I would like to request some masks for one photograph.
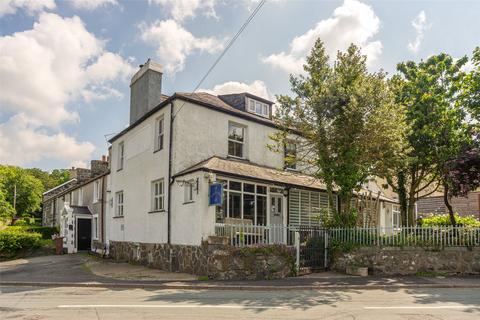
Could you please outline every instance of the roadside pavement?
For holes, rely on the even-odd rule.
[[[217,281],[213,280],[201,281],[196,276],[178,273],[174,273],[123,263],[119,263],[83,254],[76,255],[46,256],[0,262],[0,285],[19,286],[80,287],[129,288],[176,289],[250,290],[257,291],[294,290],[351,289],[428,288],[480,288],[480,276],[456,277],[384,277],[378,276],[358,277],[329,272],[318,273],[299,277],[275,280],[249,281]]]

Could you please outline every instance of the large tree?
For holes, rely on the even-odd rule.
[[[38,168],[29,168],[24,170],[28,171],[27,172],[41,181],[44,187],[45,191],[53,188],[69,180],[70,175],[68,169],[54,169],[51,173],[42,170]]]
[[[441,187],[444,192],[445,202],[453,218],[453,212],[448,200],[448,184],[444,179],[448,161],[457,155],[471,140],[471,136],[467,122],[465,110],[462,106],[463,88],[465,73],[461,70],[467,61],[466,57],[456,60],[446,54],[438,54],[418,63],[411,61],[400,63],[397,68],[400,74],[392,79],[396,84],[396,102],[406,107],[406,118],[411,128],[407,137],[409,145],[409,149],[402,165],[396,168],[396,174],[388,180],[399,194],[402,207],[403,224],[413,225],[415,216],[415,203],[419,198],[427,196]]]
[[[384,73],[380,72],[371,73],[367,71],[366,58],[355,45],[351,45],[346,52],[339,52],[334,63],[330,63],[321,40],[317,40],[304,66],[305,75],[290,76],[291,88],[295,96],[277,96],[278,104],[276,121],[283,130],[272,137],[280,147],[292,140],[292,132],[298,132],[302,138],[297,140],[297,155],[295,159],[290,159],[310,168],[316,176],[325,182],[331,202],[333,198],[333,190],[337,189],[341,206],[339,217],[349,217],[351,212],[351,200],[354,192],[372,176],[383,170],[386,164],[395,162],[404,146],[405,124],[401,107],[396,105]]]
[[[40,208],[41,202],[42,200],[43,186],[40,180],[29,174],[27,170],[13,166],[0,166],[0,178],[2,191],[8,203],[13,207],[15,202],[16,213],[20,215],[27,214],[31,214],[37,212]]]

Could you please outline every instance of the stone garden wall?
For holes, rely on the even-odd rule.
[[[245,248],[237,248],[223,244],[205,242],[200,246],[178,245],[110,241],[109,256],[116,260],[145,265],[151,267],[173,272],[180,272],[193,274],[201,276],[206,276],[211,279],[234,280],[273,279],[284,278],[293,274],[295,271],[294,248],[279,245]]]
[[[339,251],[332,253],[331,265],[331,269],[345,273],[346,266],[363,267],[369,267],[369,274],[398,275],[404,275],[428,273],[447,274],[480,274],[480,247],[466,248],[468,247],[452,247],[440,249],[417,248],[407,247],[402,248],[398,247],[387,247],[383,248],[375,247],[363,247],[345,253]]]

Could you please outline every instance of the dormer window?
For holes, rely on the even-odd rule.
[[[254,113],[260,116],[264,117],[269,118],[270,114],[269,109],[269,105],[267,104],[251,98],[247,98],[247,110],[252,113]]]

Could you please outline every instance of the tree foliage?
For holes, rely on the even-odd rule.
[[[352,195],[368,178],[384,170],[388,163],[395,162],[401,152],[405,147],[403,138],[406,128],[401,108],[394,103],[394,97],[383,72],[371,73],[367,71],[366,58],[355,45],[351,45],[346,52],[339,52],[333,65],[329,65],[329,59],[321,40],[317,40],[304,66],[305,74],[297,77],[291,76],[290,81],[294,97],[284,96],[277,96],[278,106],[275,120],[283,130],[272,137],[280,147],[292,139],[292,132],[299,132],[301,137],[296,141],[299,146],[296,161],[313,172],[316,176],[324,181],[331,200],[333,190],[338,189],[342,214],[349,214]]]
[[[38,211],[40,208],[42,198],[42,194],[44,190],[43,186],[40,180],[29,174],[27,170],[13,166],[0,166],[0,175],[1,187],[8,203],[12,206],[14,202],[15,186],[16,188],[16,213],[20,215],[31,214]]]
[[[426,196],[442,186],[447,194],[449,188],[443,178],[446,167],[446,163],[471,141],[471,136],[467,122],[465,109],[462,108],[465,74],[461,69],[467,61],[466,57],[456,60],[446,54],[438,54],[418,63],[411,61],[400,63],[397,67],[399,73],[392,81],[396,83],[396,101],[405,107],[406,113],[406,119],[410,127],[407,137],[409,149],[403,162],[396,170],[394,178],[390,177],[390,182],[401,198],[403,222],[412,225],[414,221],[414,205],[419,198]],[[445,202],[449,206],[447,196]],[[454,213],[450,208],[451,216]]]
[[[43,185],[45,191],[53,188],[69,180],[70,176],[68,169],[54,169],[51,173],[42,170],[38,168],[29,168],[24,170],[28,171],[27,172],[41,181]]]
[[[474,191],[480,187],[480,149],[477,147],[473,148],[470,148],[462,152],[456,157],[448,161],[445,167],[445,180],[449,187],[449,196],[454,197],[463,197],[467,196],[469,192]]]

